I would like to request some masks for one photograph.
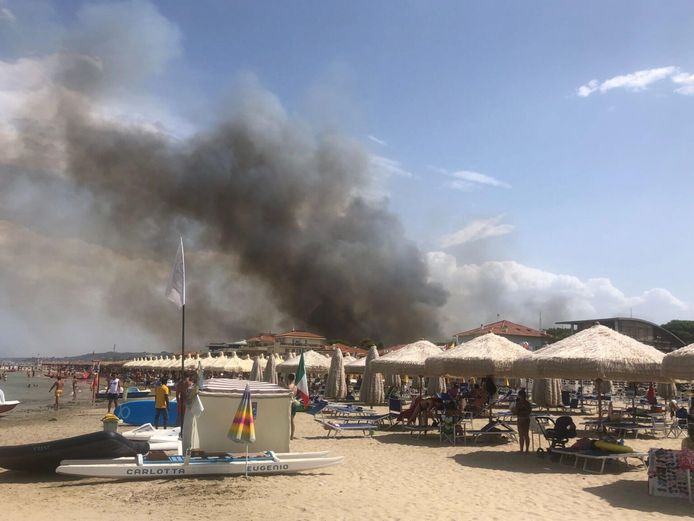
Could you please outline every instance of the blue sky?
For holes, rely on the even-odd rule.
[[[529,322],[540,312],[557,320],[632,314],[657,322],[693,316],[694,281],[690,275],[694,246],[687,240],[694,217],[691,143],[694,139],[694,5],[690,2],[542,2],[296,2],[190,1],[124,2],[133,15],[157,13],[156,23],[178,34],[176,49],[156,61],[158,70],[111,93],[108,102],[157,121],[175,136],[189,135],[217,120],[233,103],[233,93],[240,80],[249,75],[276,97],[288,113],[317,127],[345,133],[363,144],[381,168],[373,189],[402,220],[407,235],[429,258],[433,278],[452,290],[446,313],[448,330],[493,320],[497,313],[512,320]],[[53,53],[89,6],[101,8],[115,3],[0,1],[0,60],[9,67],[21,58],[36,58]],[[553,313],[550,309],[557,298],[573,302]]]

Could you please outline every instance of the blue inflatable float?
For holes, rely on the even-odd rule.
[[[124,421],[123,422],[130,425],[139,426],[148,423],[154,424],[155,413],[154,400],[150,399],[148,400],[141,400],[124,402],[116,407],[114,414]],[[168,413],[169,413],[168,424],[169,427],[175,426],[177,421],[177,404],[175,399],[169,402]],[[160,425],[164,425],[160,417]]]

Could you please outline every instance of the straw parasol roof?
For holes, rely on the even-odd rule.
[[[509,376],[513,374],[514,363],[521,359],[530,359],[532,356],[526,349],[502,336],[488,333],[461,344],[454,348],[431,357],[426,360],[426,374],[435,375],[464,376],[484,376],[488,375],[503,376]]]
[[[235,350],[230,357],[226,357],[226,363],[224,367],[224,372],[238,373],[243,371],[242,361],[237,355]]]
[[[249,373],[252,371],[253,365],[253,361],[248,354],[247,354],[243,356],[240,361],[242,369],[241,372],[245,373]]]
[[[348,374],[363,374],[365,370],[366,357],[347,363],[345,361],[345,372]]]
[[[341,400],[345,398],[347,393],[343,355],[341,349],[335,349],[332,357],[327,379],[325,391],[325,396],[328,398]]]
[[[267,361],[264,371],[263,380],[266,382],[274,384],[278,384],[277,370],[278,358],[276,355],[270,354]]]
[[[359,359],[348,354],[346,356],[343,352],[343,365],[346,365],[350,363],[356,362]]]
[[[263,368],[261,356],[256,356],[253,362],[252,368],[250,374],[249,380],[254,381],[263,381]]]
[[[686,381],[690,381],[694,380],[694,344],[689,345],[678,349],[666,355],[663,360],[662,367],[662,375],[667,378]]]
[[[385,399],[383,380],[382,375],[376,371],[373,364],[379,359],[378,352],[376,346],[372,346],[365,360],[365,369],[360,390],[360,397],[361,401],[368,405],[375,405],[383,403]]]
[[[528,359],[518,360],[514,365],[513,371],[520,375],[531,377],[614,380],[637,381],[652,381],[660,378],[661,365],[664,354],[654,348],[641,343],[630,337],[598,324],[559,341]]]
[[[397,374],[420,375],[424,374],[425,364],[425,360],[432,356],[442,354],[442,349],[427,340],[421,340],[413,343],[408,344],[397,350],[389,353],[373,361],[373,370],[383,374]]]
[[[329,372],[330,366],[330,359],[312,350],[303,352],[305,369],[307,373],[312,373],[325,374]],[[277,365],[277,371],[284,373],[295,373],[297,372],[301,354],[283,362]]]

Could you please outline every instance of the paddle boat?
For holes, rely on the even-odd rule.
[[[8,401],[5,400],[4,392],[0,389],[0,414],[3,414],[12,411],[16,406],[20,404],[20,402],[16,400]]]
[[[128,387],[125,393],[119,393],[118,397],[123,398],[125,394],[127,399],[136,398],[143,398],[149,396],[151,391],[150,389],[140,389],[137,387]],[[108,395],[107,389],[106,389],[97,393],[96,397],[100,399],[107,399]]]
[[[139,453],[146,453],[150,450],[148,443],[128,440],[119,434],[114,432],[99,431],[94,433],[73,437],[37,443],[21,445],[0,447],[0,467],[11,470],[31,472],[45,472],[54,471],[59,465],[62,460],[80,457],[93,458],[133,456]]]
[[[155,415],[154,399],[144,399],[146,400],[129,401],[121,403],[115,408],[114,413],[117,416],[125,423],[129,425],[138,426],[153,422]],[[175,425],[177,421],[177,401],[174,399],[169,401],[168,414],[168,425]]]
[[[199,451],[194,451],[186,456],[167,456],[163,452],[112,459],[90,460],[64,460],[56,470],[58,474],[88,477],[108,477],[124,479],[173,478],[218,475],[249,475],[256,474],[263,475],[292,473],[326,467],[342,463],[343,456],[328,457],[326,452],[300,453],[277,453],[270,451],[249,454],[215,453],[206,453]]]

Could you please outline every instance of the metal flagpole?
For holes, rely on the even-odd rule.
[[[183,377],[184,371],[184,366],[185,362],[184,358],[185,330],[185,304],[183,304],[181,308],[182,314],[182,329],[181,352],[181,372]]]

